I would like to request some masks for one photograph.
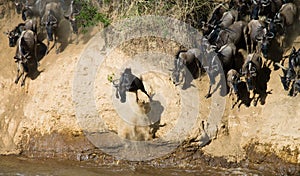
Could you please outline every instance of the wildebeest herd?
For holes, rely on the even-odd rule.
[[[284,51],[289,49],[291,41],[292,33],[298,35],[296,27],[300,21],[298,6],[291,0],[230,0],[229,2],[218,4],[214,9],[208,18],[200,21],[203,36],[199,47],[181,50],[178,51],[175,57],[173,71],[171,76],[174,84],[179,85],[183,82],[183,89],[188,88],[192,80],[198,78],[204,71],[208,75],[210,80],[208,92],[205,97],[208,98],[212,95],[212,86],[216,83],[215,78],[221,71],[225,76],[229,95],[232,99],[232,109],[237,103],[239,108],[243,104],[249,107],[252,101],[255,107],[259,100],[264,105],[266,96],[272,91],[267,91],[267,83],[270,79],[271,67],[272,62],[274,70],[282,68],[284,74],[280,79],[284,89],[290,92],[287,94],[294,97],[300,90],[300,49],[296,50],[293,46],[292,52],[287,56],[283,56]],[[116,96],[127,91],[131,91],[136,92],[139,88],[149,97],[140,79],[138,83],[133,80],[126,84],[123,80],[126,70],[114,85],[117,89]],[[283,65],[286,58],[288,58],[288,68],[284,67]],[[191,76],[187,76],[187,70]],[[124,102],[124,98],[121,98],[121,102]],[[252,92],[252,97],[249,96]]]
[[[9,42],[9,47],[16,47],[16,52],[14,58],[17,65],[17,76],[14,82],[17,84],[20,78],[22,77],[21,87],[25,84],[25,80],[27,75],[31,68],[37,68],[39,64],[40,54],[39,46],[41,46],[43,38],[47,38],[47,44],[46,49],[43,55],[45,55],[49,53],[51,49],[55,47],[57,55],[60,51],[60,50],[57,44],[58,32],[61,27],[60,25],[63,20],[68,20],[70,24],[70,28],[72,28],[77,37],[76,40],[76,45],[78,41],[78,30],[77,23],[74,17],[79,14],[80,10],[80,5],[76,4],[74,0],[69,1],[61,0],[37,0],[33,1],[25,0],[16,0],[15,2],[16,12],[21,15],[23,22],[18,24],[15,28],[10,31],[4,32],[8,36]],[[50,42],[53,41],[53,44],[50,48]],[[33,64],[36,67],[32,67]]]
[[[214,84],[213,77],[214,72],[218,71],[218,66],[215,62],[217,57],[221,63],[229,90],[229,96],[233,96],[232,108],[244,97],[245,91],[249,96],[252,91],[252,97],[245,103],[248,107],[252,101],[255,107],[259,99],[262,105],[265,98],[270,91],[267,91],[267,83],[270,79],[271,67],[272,62],[274,70],[282,68],[284,74],[281,78],[281,82],[285,90],[289,90],[289,96],[295,96],[300,90],[300,49],[293,48],[291,52],[287,57],[282,54],[291,47],[291,43],[299,33],[296,28],[299,22],[299,10],[295,3],[291,0],[231,0],[230,2],[218,4],[208,18],[200,20],[203,37],[200,47],[181,51],[177,54],[174,62],[175,66],[172,75],[173,80],[175,84],[183,83],[184,65],[195,78],[194,71],[194,67],[198,67],[198,71],[204,70],[208,75],[211,81],[209,91],[206,96],[208,98],[211,94],[211,85]],[[287,68],[283,66],[286,58],[290,59]],[[296,34],[293,39],[291,34]],[[242,100],[238,107],[242,104]]]

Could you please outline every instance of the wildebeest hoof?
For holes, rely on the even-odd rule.
[[[60,49],[57,49],[56,52],[56,54],[59,54],[60,53]]]
[[[211,96],[211,94],[208,94],[204,97],[206,98],[210,98]]]
[[[254,101],[253,104],[253,106],[257,106],[257,101]]]

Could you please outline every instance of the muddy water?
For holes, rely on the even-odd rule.
[[[123,175],[130,176],[137,175],[141,176],[146,175],[170,175],[174,176],[178,175],[182,176],[203,175],[262,175],[264,174],[257,171],[237,168],[233,169],[227,169],[206,167],[202,167],[198,169],[189,169],[167,168],[155,168],[147,166],[140,166],[124,165],[120,166],[116,165],[104,166],[97,166],[82,162],[49,159],[45,160],[41,159],[30,159],[22,157],[14,156],[0,156],[0,176],[13,175],[25,175],[23,176],[32,175],[69,175],[76,176],[87,175],[91,176],[95,175],[99,176],[100,175],[106,176]]]

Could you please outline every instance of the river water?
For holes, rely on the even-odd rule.
[[[142,176],[153,176],[157,175],[162,176],[166,175],[175,176],[190,176],[199,175],[203,176],[208,175],[265,175],[258,171],[251,170],[238,168],[230,169],[217,168],[207,167],[201,167],[201,169],[189,169],[167,168],[156,168],[148,166],[136,166],[124,165],[120,166],[116,165],[108,166],[97,166],[82,162],[61,160],[57,160],[49,159],[45,160],[41,159],[30,159],[22,157],[16,156],[0,156],[0,176],[12,175],[21,176],[33,175],[46,176],[50,175],[69,176],[80,176],[84,175],[89,176],[116,176],[121,176],[119,175],[127,176],[131,176],[135,175]]]

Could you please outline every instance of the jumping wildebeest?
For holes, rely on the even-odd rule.
[[[44,24],[46,28],[47,38],[47,53],[54,47],[56,48],[56,52],[57,54],[59,53],[59,49],[57,45],[57,39],[59,24],[63,17],[63,13],[61,5],[58,3],[53,2],[51,3],[46,4],[45,11],[45,13],[42,18],[42,24]],[[53,46],[50,48],[49,49],[50,41],[54,41]]]
[[[151,101],[151,97],[149,95],[146,91],[143,84],[142,80],[132,74],[131,69],[132,68],[126,68],[122,74],[119,80],[112,81],[115,88],[116,86],[116,96],[118,99],[120,94],[121,100],[120,98],[121,103],[124,103],[126,100],[126,91],[133,92],[136,94],[136,101],[137,103],[139,99],[138,96],[137,91],[140,90],[145,94],[147,95],[150,101]],[[119,81],[119,83],[116,83],[116,81]]]
[[[25,76],[25,72],[28,73],[29,71],[29,64],[37,64],[37,56],[36,52],[37,42],[37,37],[35,33],[33,31],[29,30],[26,30],[22,32],[20,37],[17,42],[16,54],[14,57],[15,61],[17,64],[18,69],[17,70],[17,75],[15,81],[16,85],[18,82],[22,75],[23,76],[21,85],[22,87],[25,83],[25,80],[27,76],[27,73]]]
[[[259,98],[259,96],[256,100],[255,95],[257,93],[261,94],[261,92],[258,88],[258,83],[259,85],[258,79],[260,71],[262,67],[262,59],[258,53],[250,53],[252,54],[248,54],[247,58],[242,68],[242,75],[245,77],[246,81],[247,89],[249,92],[253,90],[253,95],[254,105],[255,107]]]

